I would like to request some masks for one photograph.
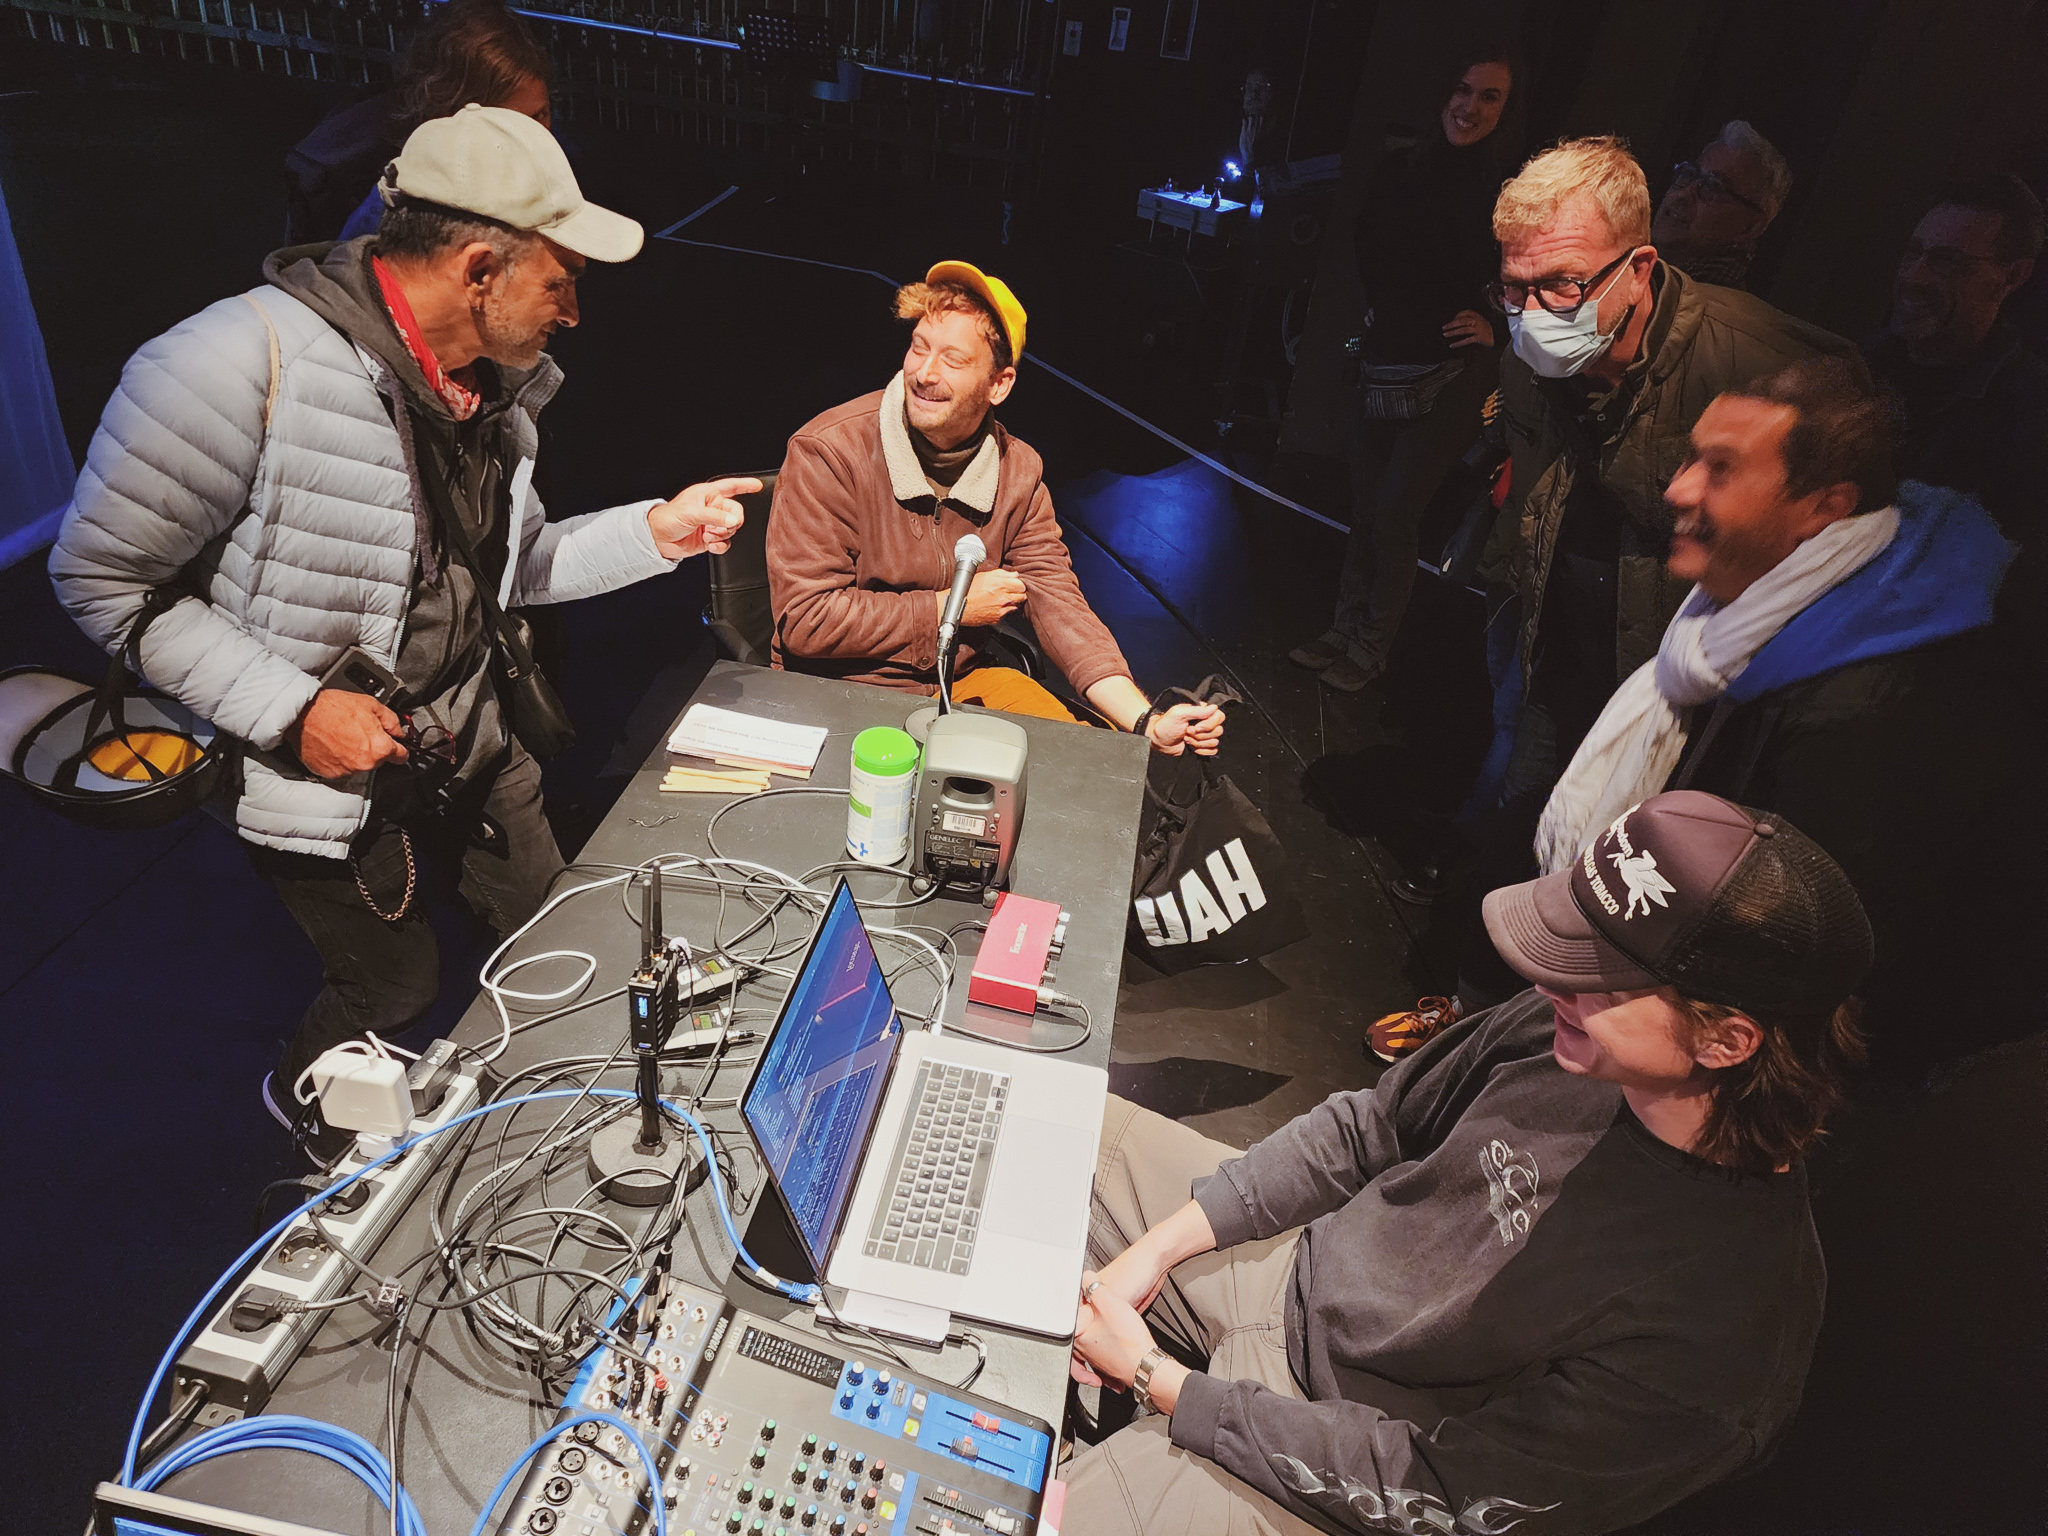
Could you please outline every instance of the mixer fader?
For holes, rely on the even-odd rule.
[[[928,1379],[822,1349],[813,1338],[739,1310],[720,1295],[694,1296],[660,1276],[612,1324],[626,1348],[606,1346],[584,1364],[561,1411],[564,1421],[597,1410],[633,1422],[659,1466],[668,1530],[684,1536],[1034,1536],[1054,1441],[1048,1426]],[[535,1461],[502,1523],[501,1536],[635,1536],[652,1529],[646,1467],[618,1429],[588,1421],[567,1428]]]

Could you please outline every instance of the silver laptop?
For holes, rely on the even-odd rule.
[[[742,1112],[798,1241],[820,1279],[849,1290],[1056,1337],[1073,1334],[1107,1076],[1104,1071],[957,1037],[904,1029],[850,889],[839,881],[742,1098]]]

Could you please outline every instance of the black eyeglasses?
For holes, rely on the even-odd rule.
[[[1734,202],[1760,214],[1767,212],[1762,205],[1738,192],[1717,174],[1703,169],[1696,162],[1684,161],[1674,167],[1674,187],[1693,185],[1697,187],[1697,195],[1705,200]]]
[[[1625,251],[1587,278],[1546,276],[1527,283],[1501,280],[1488,284],[1485,291],[1490,303],[1503,314],[1519,314],[1533,295],[1539,307],[1552,314],[1565,318],[1573,317],[1589,295],[1641,248],[1635,247]]]
[[[1958,279],[1972,266],[1978,264],[1997,264],[1998,258],[1978,255],[1952,247],[1939,245],[1928,246],[1910,239],[1902,251],[1898,265],[1901,271],[1922,262],[1938,277],[1947,280]]]

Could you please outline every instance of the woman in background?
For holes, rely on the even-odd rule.
[[[1384,155],[1370,178],[1353,241],[1365,298],[1359,438],[1353,452],[1354,517],[1342,567],[1335,617],[1324,635],[1290,652],[1290,659],[1336,690],[1357,693],[1384,672],[1415,579],[1418,521],[1448,474],[1480,432],[1480,407],[1496,385],[1499,337],[1483,296],[1486,284],[1498,277],[1498,252],[1490,221],[1500,185],[1518,163],[1521,135],[1508,121],[1521,84],[1510,49],[1489,43],[1466,50],[1455,62],[1435,130],[1411,151]],[[1385,464],[1375,484],[1368,484],[1364,463],[1376,457]]]
[[[517,111],[551,128],[551,58],[520,19],[499,0],[450,0],[443,14],[414,37],[400,76],[388,92],[329,114],[287,157],[287,245],[351,238],[374,231],[383,207],[374,186],[383,167],[420,123],[452,114],[470,102]]]

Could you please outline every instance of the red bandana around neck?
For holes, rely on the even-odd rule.
[[[481,395],[445,370],[424,337],[404,292],[380,257],[372,255],[372,267],[385,305],[395,325],[430,386],[458,420],[468,420],[481,406]],[[471,374],[471,369],[461,369],[458,374]]]

